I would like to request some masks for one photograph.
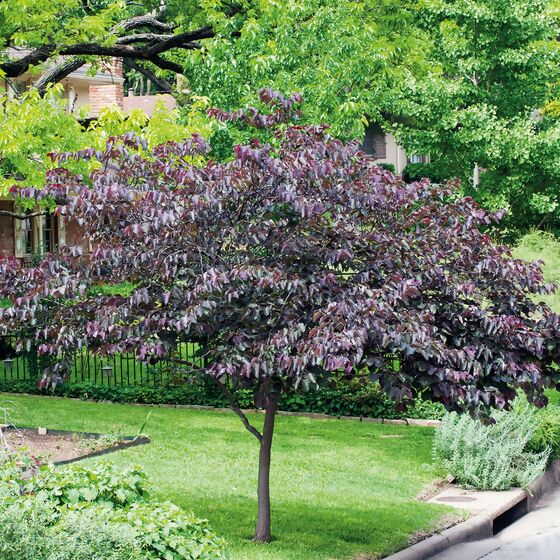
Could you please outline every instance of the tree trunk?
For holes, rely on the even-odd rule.
[[[269,399],[265,408],[265,416],[263,433],[260,445],[258,481],[258,516],[254,540],[258,542],[270,542],[271,536],[270,487],[269,489],[271,455],[271,451],[275,420],[278,405],[275,400]]]

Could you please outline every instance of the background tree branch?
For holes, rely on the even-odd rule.
[[[168,93],[172,93],[172,84],[168,81],[163,78],[158,77],[157,75],[148,68],[142,66],[131,59],[124,60],[124,65],[131,69],[136,71],[140,73],[150,80],[160,88],[163,92]]]
[[[52,44],[42,45],[21,57],[1,63],[0,70],[9,78],[16,78],[22,75],[32,67],[44,63],[57,56],[72,56],[72,60],[62,60],[46,71],[37,86],[43,95],[48,84],[58,82],[87,62],[81,56],[115,57],[130,60],[142,60],[150,62],[161,69],[179,73],[183,71],[182,66],[159,56],[172,49],[197,49],[201,47],[197,41],[214,36],[215,32],[209,25],[195,30],[176,34],[171,33],[178,26],[159,21],[152,15],[144,15],[131,18],[116,25],[111,29],[111,33],[127,33],[117,38],[115,45],[106,46],[96,42],[60,46]],[[129,33],[140,29],[146,29],[151,32],[137,33]]]

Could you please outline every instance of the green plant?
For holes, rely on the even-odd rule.
[[[441,183],[451,178],[452,177],[446,176],[434,163],[409,163],[404,167],[402,174],[404,180],[409,183],[411,182],[418,181],[424,178],[428,178],[432,183]]]
[[[115,560],[144,560],[148,557],[142,554],[138,546],[138,530],[129,524],[110,521],[87,509],[74,511],[58,509],[49,496],[43,493],[30,495],[23,495],[7,491],[5,487],[0,489],[0,559],[5,560],[88,560],[92,559]]]
[[[7,560],[82,560],[93,558],[109,560],[222,560],[227,558],[223,541],[212,532],[207,522],[183,511],[169,502],[150,502],[145,487],[145,476],[137,469],[118,470],[109,463],[100,463],[94,469],[73,465],[64,468],[44,467],[31,475],[26,463],[20,457],[0,462],[0,559]]]
[[[103,434],[97,437],[76,437],[74,443],[77,448],[92,452],[107,448],[113,447],[122,441],[123,437],[119,434],[109,433],[111,434]]]
[[[207,522],[183,511],[172,503],[136,503],[129,508],[109,512],[108,517],[113,522],[126,523],[134,527],[138,532],[137,541],[142,549],[147,552],[147,558],[157,560],[161,558],[173,560],[191,559],[208,560],[219,560],[225,557],[223,539],[218,538],[210,529]]]
[[[514,486],[525,487],[544,471],[551,451],[549,447],[539,452],[529,451],[530,444],[539,428],[537,413],[526,404],[521,413],[499,411],[492,413],[493,424],[487,425],[467,415],[447,414],[436,431],[433,450],[434,457],[460,484],[482,490],[504,490]]]
[[[149,498],[146,477],[142,470],[137,467],[130,467],[124,470],[117,470],[111,463],[102,462],[93,468],[73,465],[62,467],[47,466],[39,470],[38,474],[25,485],[26,491],[41,492],[45,493],[58,505],[75,505],[81,503],[102,503],[117,507],[123,507]]]
[[[380,163],[376,163],[377,166],[381,168],[391,172],[391,173],[395,173],[396,171],[395,165],[391,163],[387,163],[381,162]]]

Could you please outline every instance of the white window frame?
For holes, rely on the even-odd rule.
[[[30,257],[36,252],[39,247],[42,253],[44,249],[44,239],[43,235],[45,223],[45,216],[36,216],[31,218],[32,244],[32,253],[26,251],[23,225],[25,220],[14,219],[14,250],[16,258],[26,258]],[[59,215],[56,221],[58,244],[59,247],[66,244],[66,229],[63,217]],[[15,207],[15,212],[21,213],[25,212],[20,208]]]

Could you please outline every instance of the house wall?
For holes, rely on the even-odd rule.
[[[407,157],[405,151],[397,145],[395,138],[390,134],[385,134],[386,148],[386,157],[382,159],[376,159],[377,162],[382,163],[390,163],[394,165],[397,174],[401,173],[407,163]]]
[[[0,217],[0,257],[7,256],[14,256],[14,252],[15,248],[14,243],[14,234],[13,219],[6,217]],[[13,211],[13,203],[10,201],[4,201],[0,200],[0,210],[9,211]]]
[[[65,98],[69,98],[69,92],[70,88],[73,88],[75,93],[75,103],[73,109],[75,110],[80,108],[84,106],[90,106],[89,91],[89,84],[86,82],[78,80],[69,80],[64,84],[65,88]]]
[[[89,85],[89,104],[91,108],[90,116],[95,116],[99,115],[100,110],[109,106],[116,105],[122,109],[124,108],[123,101],[123,88],[122,84],[109,84],[105,85]]]

